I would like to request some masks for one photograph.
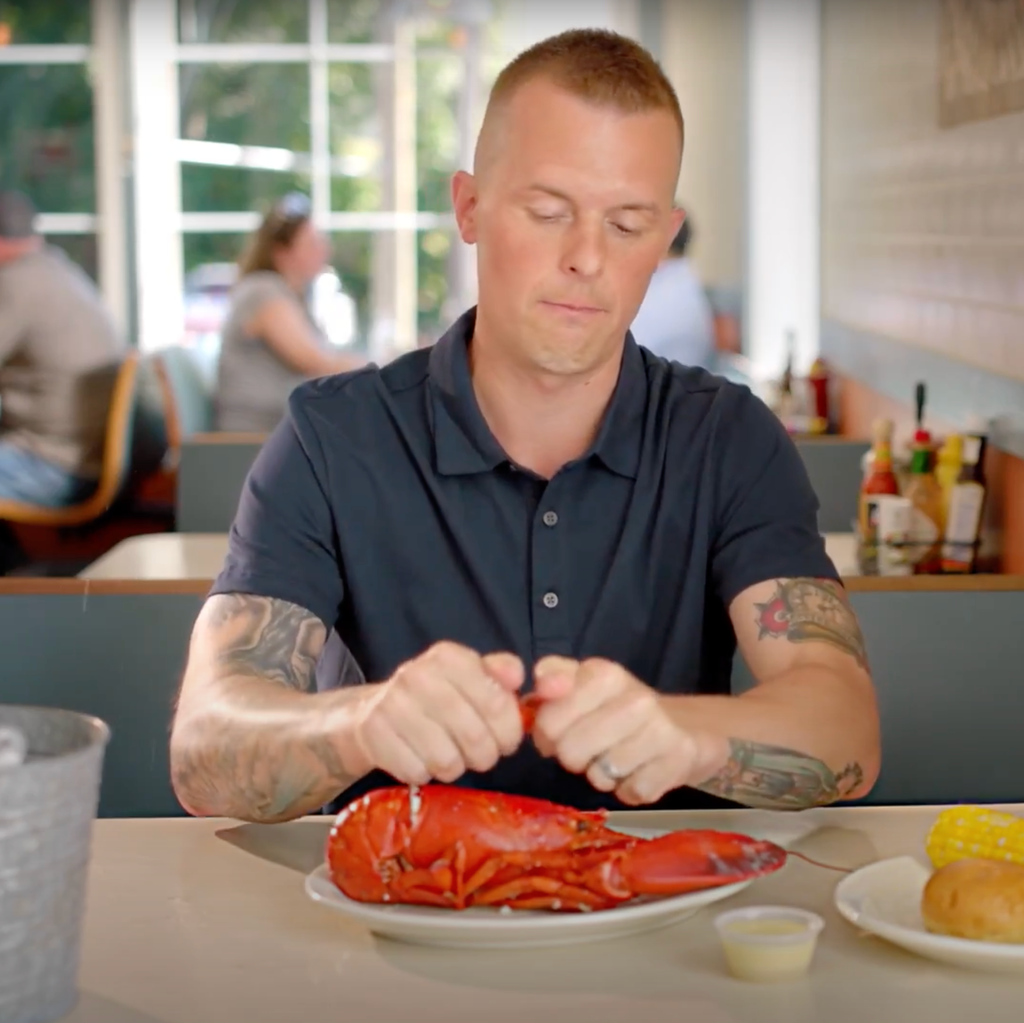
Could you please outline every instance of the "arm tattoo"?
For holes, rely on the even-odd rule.
[[[777,580],[777,590],[767,602],[756,604],[759,640],[783,638],[793,643],[812,642],[824,642],[852,656],[860,667],[868,671],[868,665],[865,643],[859,624],[842,586],[831,580],[808,578]]]
[[[730,739],[730,758],[724,767],[711,778],[696,787],[700,790],[756,808],[781,809],[802,809],[830,804],[857,790],[863,782],[863,770],[858,763],[850,763],[837,775],[822,761],[790,749],[759,743]]]
[[[243,594],[226,594],[217,596],[210,620],[211,627],[223,636],[219,664],[233,674],[254,676],[302,691],[309,691],[313,686],[316,666],[323,643],[323,625],[314,614],[287,601]]]
[[[174,788],[185,795],[192,806],[221,808],[217,814],[256,822],[269,823],[286,820],[317,810],[357,780],[346,773],[336,749],[325,737],[310,738],[297,744],[261,729],[250,735],[221,734],[206,737],[201,745],[182,754],[173,761]]]
[[[199,717],[191,737],[171,760],[175,790],[203,812],[262,822],[283,821],[320,808],[356,780],[347,773],[338,749],[327,735],[304,729],[292,730],[274,719],[274,712],[267,709],[268,691],[260,682],[308,694],[314,687],[315,670],[324,642],[324,627],[314,614],[286,601],[241,594],[227,594],[211,598],[206,626],[215,636],[217,674],[224,677],[230,702],[227,716]]]

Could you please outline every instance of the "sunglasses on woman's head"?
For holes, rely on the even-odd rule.
[[[283,220],[301,219],[309,217],[311,210],[310,199],[301,192],[291,192],[282,197],[275,205],[274,210],[275,214]]]

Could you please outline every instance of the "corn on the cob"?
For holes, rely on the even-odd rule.
[[[1024,865],[1024,820],[1013,815],[976,806],[965,805],[950,808],[940,813],[929,832],[926,842],[926,851],[936,869],[957,860],[974,857],[1012,862]]]

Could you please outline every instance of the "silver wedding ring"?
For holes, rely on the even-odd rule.
[[[597,758],[596,763],[603,773],[610,779],[617,782],[623,780],[627,775],[621,772],[609,763],[606,755],[602,755]]]

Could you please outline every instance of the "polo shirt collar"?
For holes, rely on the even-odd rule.
[[[431,398],[433,436],[437,471],[443,475],[469,475],[490,471],[509,460],[484,419],[472,387],[468,351],[475,323],[476,307],[465,312],[434,345],[430,353],[428,370]],[[591,450],[583,458],[594,456],[613,472],[629,478],[637,478],[647,400],[647,377],[643,354],[631,334],[627,333],[619,379]]]

